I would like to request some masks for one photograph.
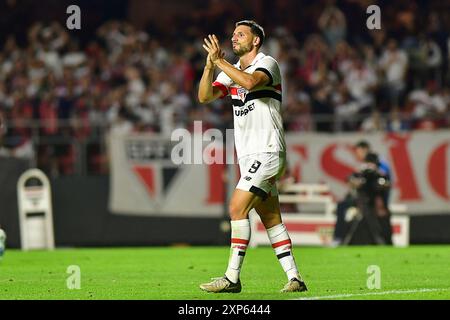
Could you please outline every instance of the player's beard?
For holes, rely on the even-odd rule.
[[[249,52],[253,49],[253,45],[251,43],[247,45],[239,44],[238,45],[237,49],[233,48],[233,51],[236,56],[240,57]]]

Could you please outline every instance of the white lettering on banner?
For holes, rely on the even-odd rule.
[[[222,214],[225,189],[223,180],[228,166],[224,163],[224,151],[220,141],[222,134],[215,130],[198,133],[197,151],[184,145],[193,146],[194,141],[184,140],[188,135],[182,132],[178,132],[179,137],[183,137],[183,141],[175,141],[143,135],[121,136],[111,137],[111,188],[110,207],[113,212],[146,215],[179,216],[201,216],[216,217]],[[288,163],[292,174],[298,182],[309,183],[327,183],[338,200],[347,192],[346,179],[358,166],[353,150],[353,144],[362,139],[367,140],[375,151],[390,164],[393,180],[393,188],[390,202],[406,204],[409,213],[447,213],[450,207],[450,131],[438,131],[434,132],[416,132],[405,134],[335,134],[331,135],[306,133],[286,135]],[[233,148],[226,145],[226,163],[235,163]],[[172,160],[179,151],[179,164]],[[186,159],[199,164],[189,165]],[[227,141],[232,138],[227,130]],[[196,158],[193,152],[198,152]]]

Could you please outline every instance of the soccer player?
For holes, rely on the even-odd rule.
[[[292,251],[291,240],[281,218],[276,182],[283,173],[286,162],[286,148],[281,113],[281,75],[277,60],[258,51],[266,38],[263,28],[254,21],[245,20],[237,23],[231,39],[233,52],[239,57],[239,62],[233,65],[226,61],[218,40],[214,34],[204,39],[204,48],[208,53],[204,70],[199,87],[198,96],[200,103],[209,103],[217,99],[230,95],[233,103],[235,145],[239,163],[241,177],[230,200],[229,209],[231,220],[231,247],[228,266],[224,276],[199,286],[206,292],[230,292],[237,293],[241,291],[240,272],[250,238],[251,230],[248,216],[251,209],[255,209],[266,229],[273,248],[278,259],[288,278],[288,282],[281,291],[286,292],[299,292],[308,290],[298,270]],[[213,83],[214,71],[217,66],[221,71]]]

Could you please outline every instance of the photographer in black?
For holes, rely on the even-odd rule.
[[[337,220],[335,228],[335,239],[339,239],[339,244],[350,244],[358,229],[365,227],[370,231],[365,233],[365,240],[360,242],[382,245],[392,244],[392,234],[390,222],[390,213],[388,207],[388,196],[391,185],[389,177],[383,171],[379,169],[380,165],[378,155],[370,152],[366,155],[364,163],[360,171],[352,174],[348,180],[350,190],[345,199],[338,204],[337,213]]]

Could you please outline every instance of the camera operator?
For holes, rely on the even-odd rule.
[[[366,158],[367,155],[372,152],[370,144],[365,140],[361,140],[355,146],[354,145],[356,158],[361,162],[365,162]],[[384,160],[379,158],[379,162],[378,169],[391,180],[391,172],[389,164]]]
[[[388,203],[390,188],[390,180],[389,167],[385,164],[380,164],[378,156],[374,153],[368,151],[365,155],[364,162],[359,171],[352,174],[348,179],[349,191],[346,196],[337,206],[337,219],[334,232],[333,246],[344,244],[348,244],[360,222],[364,217],[369,228],[374,242],[378,244],[392,244],[391,236],[390,215],[388,208]],[[356,147],[358,156],[359,143]],[[354,223],[349,225],[350,220],[354,220]],[[366,144],[364,141],[364,148]]]
[[[360,219],[353,222],[348,234],[344,243],[348,243],[360,221],[365,219],[371,235],[376,244],[392,244],[392,234],[390,222],[390,214],[387,201],[391,185],[389,178],[383,171],[379,169],[380,163],[377,154],[373,153],[368,153],[365,158],[365,162],[360,172],[353,174],[350,178],[350,183],[353,187],[355,191],[355,205],[360,215]]]

